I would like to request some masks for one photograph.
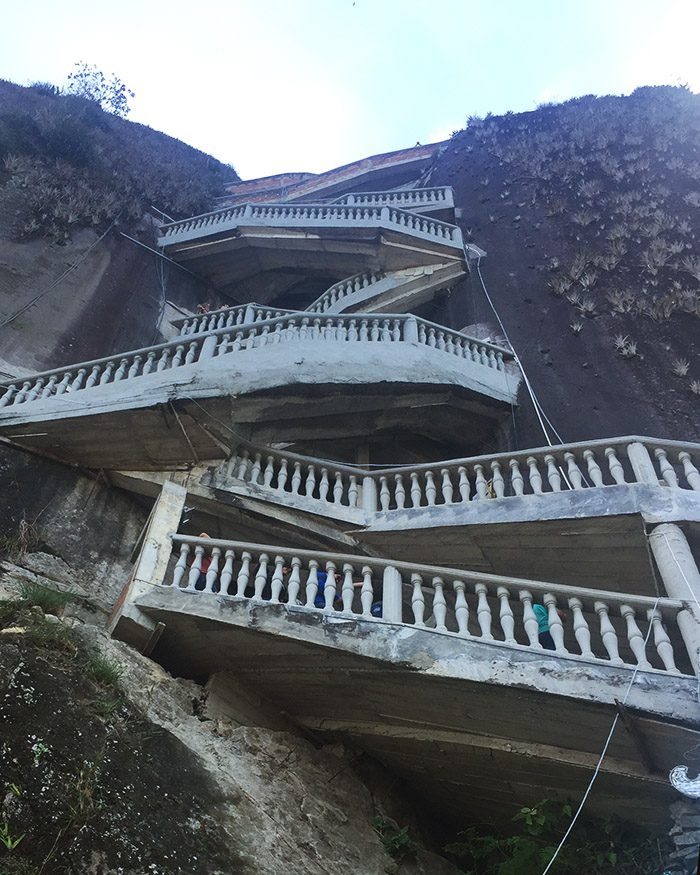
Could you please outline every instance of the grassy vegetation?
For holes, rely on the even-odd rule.
[[[104,111],[97,102],[77,95],[59,93],[46,82],[25,88],[0,80],[0,194],[17,204],[20,216],[14,231],[19,238],[46,234],[59,241],[67,238],[74,228],[92,226],[102,230],[114,221],[128,225],[137,222],[152,205],[177,218],[206,210],[225,182],[237,179],[234,169],[172,138]]]

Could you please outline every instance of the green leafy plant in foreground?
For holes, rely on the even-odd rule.
[[[446,846],[445,851],[463,866],[466,875],[541,875],[551,859],[572,818],[572,806],[544,799],[535,806],[521,808],[512,820],[517,832],[508,835],[506,829],[497,835],[491,826],[472,826],[460,833],[460,840]],[[558,855],[556,866],[557,875],[569,875],[615,873],[619,875],[656,875],[664,866],[662,845],[657,839],[615,819],[581,818]]]
[[[387,853],[398,861],[415,856],[417,849],[417,843],[410,837],[408,825],[400,828],[392,821],[377,815],[373,820],[373,828],[380,838]]]
[[[6,819],[0,826],[0,841],[8,851],[12,851],[18,846],[23,839],[25,834],[13,837],[10,832],[10,828]]]

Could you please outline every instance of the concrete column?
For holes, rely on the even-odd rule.
[[[172,546],[169,534],[178,530],[184,508],[187,492],[185,487],[167,480],[163,485],[146,524],[137,560],[130,578],[115,604],[108,626],[112,635],[143,650],[147,645],[155,626],[154,622],[135,606],[134,602],[147,586],[164,582]]]
[[[217,335],[209,335],[204,339],[198,361],[214,357],[219,338]]]
[[[255,312],[253,306],[247,305],[244,312],[243,324],[253,324],[254,320]]]
[[[377,501],[377,486],[375,480],[369,476],[364,476],[362,483],[362,504],[363,510],[369,513],[373,514],[378,510]]]
[[[678,525],[671,523],[664,523],[655,527],[648,539],[668,596],[685,602],[688,608],[678,613],[678,625],[689,653],[694,671],[698,670],[698,654],[700,650],[700,609],[696,603],[700,603],[700,572],[684,534]]]
[[[641,442],[634,442],[628,445],[627,450],[628,457],[635,476],[636,483],[647,483],[659,486],[659,478],[647,449]]]
[[[402,583],[400,574],[397,569],[392,566],[388,566],[384,571],[383,580],[382,609],[382,618],[390,622],[397,623],[402,623],[402,604],[401,595]]]
[[[413,317],[409,317],[404,324],[404,341],[407,342],[418,343],[418,328],[416,319]]]

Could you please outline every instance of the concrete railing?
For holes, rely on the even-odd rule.
[[[347,299],[364,291],[384,278],[384,273],[371,271],[365,271],[338,282],[331,286],[311,304],[305,309],[309,312],[323,313]]]
[[[254,303],[229,307],[225,307],[205,313],[198,314],[171,321],[178,330],[178,334],[183,337],[209,332],[272,319],[298,312],[293,310],[267,307]]]
[[[240,226],[329,227],[384,227],[406,232],[435,242],[461,249],[463,245],[462,233],[457,226],[391,206],[357,206],[342,204],[247,204],[208,213],[163,225],[159,242],[161,246],[212,234]]]
[[[359,467],[282,451],[259,448],[252,444],[240,444],[232,457],[214,473],[215,482],[221,488],[231,488],[239,484],[249,487],[259,497],[283,505],[291,495],[311,513],[343,518],[347,515],[336,513],[339,507],[362,508],[365,524],[371,525],[379,514],[405,513],[432,507],[456,507],[477,502],[504,502],[524,496],[536,496],[545,501],[548,495],[632,484],[645,484],[700,492],[700,445],[633,436],[606,441],[594,441],[508,453],[368,471]]]
[[[421,188],[392,191],[383,191],[351,193],[334,199],[333,203],[364,206],[379,206],[386,205],[398,207],[404,209],[448,208],[454,206],[453,189],[449,187],[437,187]]]
[[[262,603],[285,604],[290,608],[361,618],[369,623],[382,621],[512,648],[543,652],[534,605],[540,604],[546,612],[553,646],[551,656],[573,658],[674,674],[690,670],[682,630],[695,623],[682,602],[666,598],[657,599],[397,561],[172,534],[171,538],[178,557],[173,569],[159,585],[192,596],[215,594],[224,598],[250,599]]]
[[[405,343],[429,347],[474,364],[502,372],[513,355],[502,348],[482,342],[410,315],[400,314],[379,314],[375,316],[343,315],[316,317],[300,313],[215,330],[188,338],[176,339],[167,343],[33,375],[23,381],[0,385],[0,407],[10,407],[145,376],[202,361],[213,357],[280,343],[311,341],[335,343],[371,343],[388,344]]]

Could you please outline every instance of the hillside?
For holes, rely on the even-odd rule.
[[[700,438],[700,371],[698,355],[700,336],[700,98],[679,87],[640,88],[628,97],[584,97],[525,113],[469,120],[465,130],[454,133],[429,182],[454,186],[466,236],[489,253],[481,266],[486,285],[543,406],[565,441],[637,433],[689,440]],[[435,318],[449,318],[454,325],[495,321],[476,275],[470,293],[456,291]],[[523,399],[518,421],[518,446],[536,446],[544,442],[530,405]]]
[[[103,111],[96,102],[75,96],[59,94],[46,84],[27,88],[0,79],[0,220],[13,214],[12,229],[16,237],[49,236],[59,240],[69,238],[71,230],[83,226],[103,227],[114,220],[127,226],[136,222],[152,206],[178,218],[205,210],[222,185],[238,178],[233,168],[169,136]]]

